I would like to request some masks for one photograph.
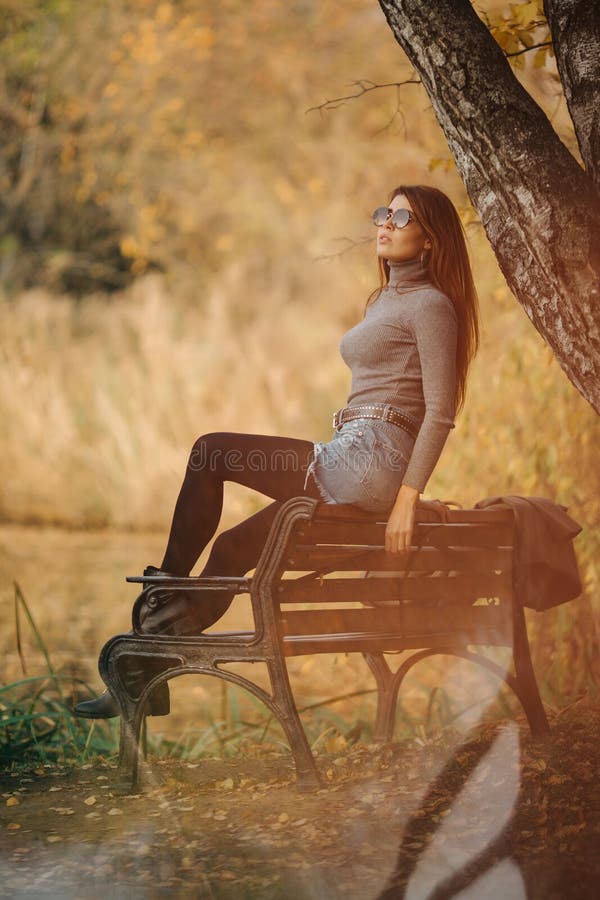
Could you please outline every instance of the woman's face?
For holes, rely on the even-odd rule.
[[[393,261],[407,261],[420,257],[423,250],[430,249],[431,244],[420,224],[413,218],[405,227],[399,229],[392,225],[390,220],[377,228],[377,253],[378,257]],[[389,209],[394,211],[403,208],[412,212],[412,208],[406,196],[401,193],[390,202]]]

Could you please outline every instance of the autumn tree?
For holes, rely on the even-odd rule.
[[[600,69],[600,5],[582,0],[549,0],[511,5],[505,25],[477,11],[468,0],[379,0],[393,34],[412,64],[426,91],[473,205],[480,218],[507,283],[577,389],[600,413]],[[551,44],[582,160],[569,151],[556,132],[546,114],[521,83],[511,65],[511,58],[528,52],[543,53]]]

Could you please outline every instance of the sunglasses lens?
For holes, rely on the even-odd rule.
[[[372,216],[373,225],[380,226],[386,223],[388,217],[389,211],[387,207],[378,207],[374,212]]]
[[[402,208],[397,210],[393,215],[391,220],[393,225],[398,228],[402,228],[406,226],[410,220],[410,212],[406,209]]]

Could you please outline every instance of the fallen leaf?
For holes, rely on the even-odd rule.
[[[93,806],[97,802],[95,796],[90,796],[86,798],[83,801],[85,805],[89,806]]]
[[[8,807],[12,807],[20,805],[20,799],[14,796],[10,796],[6,801],[6,806]]]
[[[18,830],[22,827],[20,823],[12,822],[11,822],[7,824],[7,830],[13,831]]]
[[[288,822],[290,818],[288,814],[284,812],[278,817],[278,821],[283,824]]]
[[[122,811],[120,809],[116,808],[112,808],[108,811],[108,815],[111,816],[122,815]]]
[[[47,843],[55,843],[62,842],[63,838],[57,835],[48,835],[46,838]]]

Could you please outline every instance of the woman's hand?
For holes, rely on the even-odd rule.
[[[419,496],[419,491],[406,485],[401,485],[387,524],[385,534],[385,548],[387,552],[405,554],[410,550],[414,525],[415,512]]]
[[[429,501],[421,500],[418,491],[406,485],[402,485],[399,492],[386,527],[385,538],[385,550],[394,553],[407,553],[411,547],[416,508],[436,512],[442,522],[448,522],[450,510],[446,504],[437,499]]]

